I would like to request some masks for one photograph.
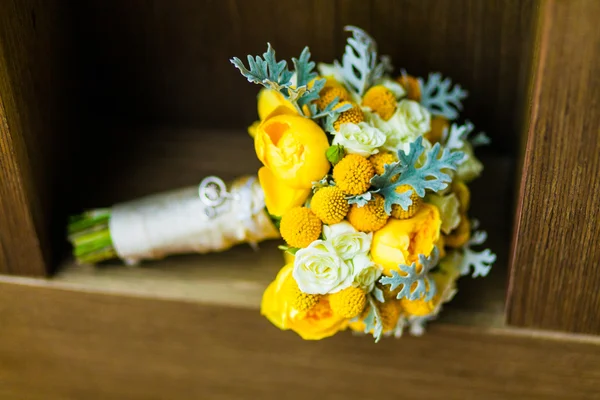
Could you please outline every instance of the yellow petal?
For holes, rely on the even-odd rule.
[[[270,169],[266,167],[259,168],[258,177],[264,193],[266,206],[270,214],[276,216],[282,216],[285,212],[294,207],[302,205],[308,197],[312,189],[295,189],[287,186],[277,179]]]
[[[264,88],[259,92],[258,97],[258,112],[260,120],[265,120],[274,110],[280,107],[286,108],[296,114],[297,114],[295,107],[280,93],[276,91],[269,89]]]
[[[255,137],[259,124],[260,126],[260,121],[256,121],[251,125],[247,128],[249,135],[253,138]]]

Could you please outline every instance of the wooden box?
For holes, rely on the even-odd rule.
[[[271,398],[303,398],[310,394],[327,398],[403,394],[411,397],[490,398],[588,398],[600,390],[600,223],[600,111],[600,29],[600,3],[595,0],[260,0],[252,1],[130,0],[0,0],[0,274],[0,398],[30,399]],[[346,333],[319,343],[304,343],[288,332],[279,332],[258,315],[261,293],[283,263],[275,243],[264,244],[258,253],[243,245],[223,254],[173,257],[136,268],[75,266],[64,237],[67,215],[198,182],[211,173],[227,179],[256,171],[258,165],[246,127],[256,119],[255,87],[247,83],[229,63],[230,57],[262,53],[268,40],[287,59],[309,44],[315,60],[330,61],[342,55],[346,24],[361,26],[378,40],[380,52],[391,56],[395,66],[419,77],[438,70],[470,90],[464,116],[492,138],[493,145],[480,153],[486,171],[473,185],[473,215],[479,218],[499,259],[487,279],[460,281],[459,293],[425,337],[374,344]]]

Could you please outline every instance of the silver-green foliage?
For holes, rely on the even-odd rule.
[[[398,151],[398,161],[384,166],[384,174],[372,177],[371,183],[385,199],[384,208],[387,214],[391,214],[392,204],[399,204],[404,210],[408,210],[412,202],[410,198],[413,190],[408,190],[402,193],[397,193],[396,189],[402,185],[410,185],[419,197],[424,197],[426,190],[438,191],[446,188],[452,178],[442,170],[455,170],[464,156],[464,152],[458,151],[451,152],[447,148],[442,150],[440,155],[441,146],[437,142],[426,154],[426,159],[422,166],[417,168],[417,162],[425,150],[422,136],[411,143],[408,156],[402,149]]]
[[[377,46],[375,40],[369,36],[366,32],[359,28],[354,26],[346,26],[345,31],[352,32],[352,37],[348,38],[341,64],[336,60],[334,64],[340,70],[346,84],[352,91],[361,96],[374,82],[382,77],[391,68],[389,58],[383,58],[378,63],[377,54]]]
[[[435,283],[428,275],[429,271],[436,266],[439,260],[439,251],[435,246],[429,257],[419,253],[419,265],[414,262],[410,265],[399,264],[399,268],[402,274],[397,271],[393,270],[391,277],[383,276],[380,280],[381,284],[390,285],[390,290],[394,290],[399,287],[402,287],[397,296],[398,299],[406,298],[410,300],[424,299],[426,301],[430,301],[436,293],[436,287]],[[414,283],[417,285],[413,288]]]
[[[421,78],[418,79],[421,89],[421,104],[433,114],[442,116],[450,120],[456,119],[463,107],[462,100],[466,99],[468,92],[462,88],[457,84],[453,86],[450,78],[442,79],[441,73],[430,73],[426,82]]]

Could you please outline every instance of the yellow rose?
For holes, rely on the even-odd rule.
[[[262,121],[266,119],[270,114],[280,106],[284,106],[290,110],[294,113],[298,113],[297,112],[293,104],[288,101],[282,94],[272,89],[262,88],[257,97],[258,112],[259,118]]]
[[[286,297],[284,291],[284,282],[291,277],[293,269],[293,264],[288,264],[280,270],[274,282],[270,284],[264,293],[261,305],[261,314],[265,316],[270,321],[281,330],[292,330],[306,340],[319,340],[333,335],[341,330],[345,330],[348,324],[347,319],[334,315],[329,306],[327,296],[323,296],[317,305],[316,305],[308,311],[301,312],[293,308]]]
[[[428,204],[423,204],[416,214],[412,218],[400,220],[391,217],[387,224],[381,229],[375,232],[372,240],[371,253],[374,262],[382,266],[386,275],[391,275],[391,270],[399,270],[398,264],[408,265],[418,261],[418,254],[429,255],[438,241],[440,236],[441,218],[438,210],[435,206]]]
[[[311,120],[292,113],[284,107],[279,107],[265,120],[257,127],[255,139],[255,150],[259,160],[265,165],[259,171],[258,176],[265,195],[265,203],[270,214],[280,216],[293,207],[302,205],[310,194],[313,182],[322,179],[330,169],[330,165],[326,157],[326,152],[329,147],[328,139],[325,133],[316,123]]]

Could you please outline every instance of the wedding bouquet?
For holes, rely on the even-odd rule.
[[[483,244],[487,236],[468,217],[470,194],[467,184],[481,173],[482,165],[474,155],[473,146],[489,142],[484,134],[473,135],[473,124],[456,122],[467,92],[436,72],[425,79],[417,79],[403,72],[394,79],[389,57],[378,58],[376,42],[360,28],[346,27],[351,33],[341,62],[315,66],[307,46],[298,58],[292,58],[293,71],[285,61],[277,61],[271,44],[262,57],[247,56],[247,67],[238,57],[230,60],[250,82],[263,85],[258,97],[259,120],[249,128],[258,158],[264,164],[257,173],[267,209],[287,245],[281,247],[286,253],[288,262],[264,292],[261,313],[281,330],[291,329],[305,339],[318,340],[346,329],[373,335],[377,342],[384,335],[401,336],[405,326],[414,334],[422,333],[424,323],[438,316],[443,303],[450,301],[456,292],[456,280],[463,275],[486,276],[496,256],[488,249],[478,252],[471,247]]]

